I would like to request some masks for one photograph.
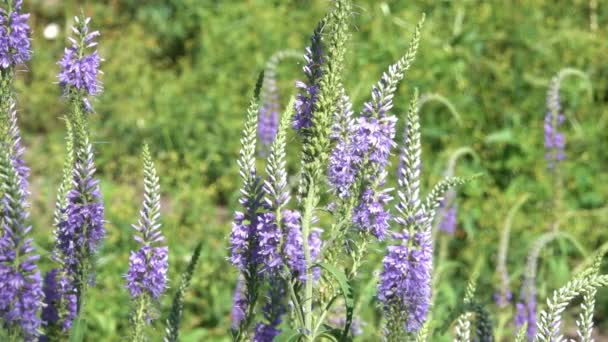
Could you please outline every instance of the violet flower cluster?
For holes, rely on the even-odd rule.
[[[31,30],[27,22],[29,18],[29,13],[22,13],[23,0],[7,0],[8,8],[0,8],[0,67],[6,68],[27,62],[31,58],[30,41],[29,34]]]
[[[94,176],[96,169],[94,165],[92,146],[85,140],[84,149],[78,155],[73,174],[73,188],[67,194],[67,205],[63,213],[63,218],[59,223],[57,229],[57,247],[61,255],[61,259],[68,273],[76,278],[79,286],[86,282],[91,282],[94,274],[88,273],[90,264],[105,234],[104,222],[104,206],[99,187],[99,182]]]
[[[306,82],[300,81],[296,81],[296,88],[299,89],[294,106],[295,113],[293,119],[293,128],[298,131],[309,129],[312,125],[312,117],[319,94],[319,84],[322,74],[322,66],[324,62],[322,40],[322,30],[325,23],[322,21],[317,27],[311,38],[311,45],[307,47],[304,55],[305,63],[303,71],[307,79]]]
[[[410,332],[418,331],[424,323],[428,314],[431,292],[430,274],[432,262],[432,244],[429,233],[417,233],[412,238],[406,234],[400,236],[401,244],[390,246],[383,260],[383,269],[378,287],[378,298],[383,304],[388,314],[405,317],[405,331]]]
[[[406,118],[406,127],[401,155],[401,166],[398,195],[400,200],[396,208],[399,214],[394,219],[404,231],[392,234],[398,244],[389,246],[383,261],[383,269],[378,286],[378,297],[382,304],[387,315],[388,325],[399,326],[408,334],[420,330],[426,319],[430,307],[431,291],[431,279],[433,248],[431,226],[434,216],[433,208],[423,205],[420,195],[421,161],[420,128],[418,116],[417,94],[413,100]]]
[[[160,193],[159,180],[147,146],[144,146],[144,199],[138,223],[132,226],[136,231],[135,240],[142,246],[136,251],[132,251],[129,260],[129,269],[126,275],[127,287],[132,298],[136,298],[140,296],[147,296],[154,299],[158,299],[166,288],[168,264],[168,247],[163,244],[164,238],[160,229]]]
[[[455,194],[451,190],[446,197],[442,202],[439,211],[439,222],[438,227],[440,231],[445,233],[449,235],[453,235],[456,231],[457,221],[458,205],[455,201]]]
[[[100,73],[99,66],[102,61],[96,50],[87,54],[88,50],[96,47],[98,43],[93,40],[101,35],[98,31],[89,32],[89,28],[90,18],[83,18],[75,17],[76,26],[71,28],[76,37],[68,37],[71,45],[65,48],[63,57],[58,63],[60,67],[60,72],[58,76],[59,82],[63,89],[66,95],[78,93],[86,110],[91,112],[92,108],[87,96],[93,96],[97,95],[101,92],[102,87],[98,79]]]
[[[262,103],[259,111],[258,134],[260,139],[261,147],[267,149],[273,142],[277,133],[279,124],[279,95],[278,91],[275,67],[266,68],[263,89],[261,96]]]
[[[551,81],[547,95],[547,110],[544,121],[544,144],[546,151],[545,157],[548,163],[548,168],[551,169],[555,168],[557,164],[565,159],[565,138],[563,133],[558,130],[565,120],[565,116],[562,112],[560,102],[559,91],[560,75],[556,75]]]
[[[373,116],[374,114],[364,110],[357,119],[353,120],[350,102],[347,97],[343,94],[336,120],[346,127],[340,128],[334,127],[334,136],[337,141],[330,157],[328,169],[328,179],[330,186],[338,197],[343,199],[352,196],[359,196],[358,203],[353,213],[353,223],[362,231],[370,233],[378,239],[383,240],[389,227],[390,213],[385,208],[386,204],[393,198],[388,195],[388,191],[378,190],[384,183],[391,150],[394,146],[396,117],[377,113],[378,117]],[[355,188],[358,178],[364,185],[359,189]],[[370,103],[366,103],[365,108],[372,106]],[[373,94],[378,89],[374,88]]]
[[[41,317],[48,327],[57,326],[61,331],[66,332],[70,330],[73,322],[77,315],[78,307],[76,291],[71,280],[62,269],[55,268],[45,274],[43,287],[44,297],[44,306]],[[47,335],[51,334],[47,330]]]
[[[26,224],[28,215],[25,194],[22,189],[21,179],[11,160],[10,150],[5,143],[2,148],[0,159],[0,171],[1,187],[4,194],[1,222],[2,234],[0,238],[0,319],[13,338],[21,338],[26,341],[35,340],[39,334],[39,329],[42,323],[38,315],[42,305],[43,296],[41,275],[36,263],[39,257],[35,252],[30,235],[31,227]]]

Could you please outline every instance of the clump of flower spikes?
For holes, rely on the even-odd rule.
[[[42,277],[36,263],[39,257],[35,252],[32,240],[29,236],[32,227],[26,224],[29,215],[27,200],[29,171],[22,158],[24,151],[17,122],[15,94],[12,86],[14,79],[14,67],[30,59],[29,27],[27,21],[29,15],[21,13],[22,2],[10,0],[3,3],[4,6],[0,8],[0,110],[2,114],[0,118],[1,135],[0,148],[0,192],[3,196],[0,200],[0,322],[5,330],[6,337],[13,340],[22,340],[29,341],[37,339],[42,322],[38,314],[43,305]]]
[[[390,214],[384,207],[391,199],[387,190],[378,189],[384,184],[386,176],[386,167],[388,163],[391,150],[395,145],[394,141],[396,118],[388,113],[393,108],[393,98],[398,84],[404,77],[415,57],[419,42],[421,27],[423,20],[418,25],[407,53],[398,61],[390,67],[372,91],[372,100],[364,104],[364,108],[359,117],[353,120],[348,98],[343,93],[340,100],[337,121],[341,127],[334,127],[334,138],[337,142],[330,156],[328,174],[330,186],[338,197],[343,199],[354,196],[358,198],[353,214],[353,222],[360,229],[370,233],[380,240],[384,239],[389,228]]]
[[[246,334],[240,327],[252,323],[247,321],[250,317],[241,317],[240,313],[251,310],[256,305],[257,291],[265,281],[269,284],[279,285],[281,281],[276,281],[277,272],[284,267],[299,265],[299,255],[282,252],[293,248],[292,243],[303,242],[296,235],[291,244],[283,234],[283,227],[288,230],[284,235],[292,235],[300,229],[299,225],[300,215],[296,212],[284,209],[290,198],[287,188],[287,175],[285,169],[285,134],[291,118],[291,110],[284,114],[276,137],[272,144],[268,158],[267,172],[269,180],[263,184],[255,168],[255,155],[258,106],[256,96],[252,101],[248,111],[242,142],[242,147],[239,162],[241,177],[245,181],[240,202],[245,211],[236,213],[231,234],[231,255],[230,260],[242,273],[242,286],[235,291],[235,316],[233,320],[235,331]],[[258,325],[258,334],[274,334],[276,330],[272,327],[280,323],[278,316],[282,315],[282,310],[276,311],[267,316],[265,325]],[[269,293],[281,293],[280,289],[270,286]],[[265,311],[269,311],[273,306],[268,304]],[[294,274],[300,271],[293,269]],[[284,260],[283,255],[289,255]]]
[[[129,260],[129,268],[125,277],[127,281],[126,286],[134,302],[133,323],[133,341],[145,341],[144,327],[152,319],[152,303],[158,300],[166,288],[168,264],[168,247],[163,245],[164,237],[160,229],[160,191],[159,180],[147,145],[144,145],[143,151],[144,173],[144,198],[139,220],[133,227],[136,231],[134,238],[142,246],[136,251],[132,251]]]

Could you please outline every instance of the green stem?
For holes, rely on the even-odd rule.
[[[138,298],[137,302],[137,306],[133,320],[134,328],[132,341],[137,342],[141,342],[145,341],[145,336],[144,331],[146,323],[145,320],[146,309],[148,302],[147,296],[143,295],[142,297]]]
[[[303,246],[306,265],[306,279],[305,286],[304,309],[304,314],[305,332],[308,337],[312,331],[312,294],[313,290],[312,288],[313,284],[312,264],[308,239],[309,237],[314,207],[315,196],[315,187],[314,182],[312,179],[309,184],[309,188],[304,202],[305,206],[302,224]]]

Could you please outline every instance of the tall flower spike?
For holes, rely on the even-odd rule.
[[[372,90],[372,99],[364,104],[364,109],[356,122],[350,152],[338,143],[335,151],[345,163],[351,160],[360,161],[366,161],[365,165],[361,165],[357,168],[364,174],[359,177],[370,184],[364,187],[359,194],[359,203],[354,212],[354,223],[361,229],[369,231],[380,240],[384,239],[389,223],[390,214],[384,207],[390,199],[385,191],[379,192],[377,188],[385,182],[386,173],[385,169],[388,164],[391,151],[394,145],[396,117],[387,114],[393,108],[393,98],[399,82],[405,77],[405,73],[415,58],[419,43],[421,30],[424,20],[424,15],[416,27],[416,29],[408,50],[405,55],[389,68]],[[417,106],[415,102],[409,112],[417,112]],[[348,152],[340,153],[341,149]]]
[[[20,186],[25,196],[29,195],[29,188],[28,179],[30,174],[30,170],[25,163],[23,156],[25,149],[22,144],[21,140],[21,136],[17,120],[17,114],[15,102],[12,100],[9,108],[9,122],[8,131],[9,141],[11,142],[12,146],[11,158],[20,180]]]
[[[31,30],[27,22],[29,18],[29,13],[21,13],[23,0],[7,0],[7,8],[0,8],[0,67],[6,68],[27,62],[31,58],[30,41],[29,35]]]
[[[593,274],[586,277],[576,277],[565,285],[554,292],[552,297],[547,300],[547,308],[540,313],[538,325],[538,332],[534,337],[534,342],[555,341],[563,341],[564,337],[560,334],[561,316],[569,302],[579,295],[591,292],[600,287],[608,286],[608,275],[601,275]]]
[[[266,64],[264,75],[264,81],[260,96],[261,102],[259,113],[258,130],[258,134],[260,141],[260,154],[265,155],[268,151],[268,149],[274,140],[279,127],[279,114],[280,110],[279,91],[277,85],[277,75],[279,63],[285,59],[290,58],[301,58],[300,54],[292,50],[282,50],[273,54]],[[292,102],[291,106],[293,109],[294,105]]]
[[[79,301],[83,290],[83,286],[87,286],[94,279],[94,257],[105,234],[104,221],[104,208],[99,186],[99,181],[94,177],[95,171],[93,152],[88,137],[84,136],[83,146],[77,153],[77,160],[73,173],[72,188],[67,195],[67,204],[57,230],[57,247],[62,261],[67,272],[74,280],[79,293]]]
[[[404,233],[396,234],[398,245],[388,247],[388,251],[383,260],[383,269],[378,287],[378,296],[384,307],[389,327],[395,330],[390,332],[392,338],[399,338],[400,334],[416,332],[422,328],[427,315],[430,303],[431,287],[431,271],[433,250],[430,227],[425,217],[420,198],[420,186],[421,152],[417,105],[418,96],[416,91],[406,118],[406,129],[401,157],[402,168],[398,194],[400,200],[396,207],[400,215],[394,219],[404,229]]]
[[[509,273],[507,267],[507,255],[511,230],[513,219],[515,215],[528,198],[527,193],[519,199],[509,211],[502,230],[498,253],[496,269],[500,282],[499,291],[495,295],[495,301],[499,307],[504,307],[508,305],[512,298],[512,294],[509,287]]]
[[[65,120],[66,126],[66,135],[65,139],[66,145],[66,153],[63,166],[62,179],[57,191],[55,209],[53,217],[54,219],[54,226],[57,227],[62,218],[67,202],[66,196],[71,189],[72,183],[72,171],[74,164],[74,134],[71,122],[67,119]]]
[[[393,99],[399,83],[405,76],[405,74],[410,67],[416,56],[419,44],[422,28],[425,18],[424,14],[418,23],[415,29],[414,34],[406,54],[394,64],[389,67],[388,71],[383,74],[379,82],[372,90],[372,100],[364,104],[364,115],[379,118],[386,116],[393,106]]]
[[[548,163],[548,168],[552,169],[565,158],[565,138],[562,132],[559,131],[559,127],[564,122],[565,118],[564,114],[561,111],[560,99],[559,95],[561,76],[558,74],[552,78],[549,87],[547,94],[547,111],[544,124],[544,144],[546,149],[546,153],[545,157]]]
[[[143,151],[144,173],[144,199],[138,222],[132,226],[136,231],[134,238],[141,246],[139,250],[131,252],[129,267],[126,277],[127,281],[127,288],[132,298],[137,298],[141,296],[146,296],[153,299],[158,299],[166,288],[168,261],[168,247],[164,245],[164,237],[160,229],[160,192],[159,179],[147,145],[144,145]]]
[[[296,87],[299,91],[296,100],[294,104],[295,114],[293,118],[293,129],[298,130],[307,129],[311,127],[312,123],[312,117],[318,96],[320,79],[322,74],[322,65],[324,61],[322,41],[322,33],[326,23],[324,19],[318,23],[313,33],[310,46],[306,48],[304,59],[306,63],[303,68],[303,72],[307,79],[306,83],[301,81],[296,81]]]
[[[276,276],[279,269],[283,264],[283,259],[281,255],[281,247],[283,244],[283,209],[287,204],[290,198],[287,182],[286,160],[286,136],[288,127],[291,120],[293,104],[292,101],[281,119],[280,127],[276,138],[272,145],[266,168],[268,179],[264,181],[263,189],[265,194],[265,207],[269,211],[258,216],[258,222],[256,228],[256,232],[258,241],[257,251],[259,258],[258,262],[262,265],[261,271],[264,275],[272,278]]]
[[[435,218],[437,208],[444,199],[445,193],[454,186],[462,184],[466,181],[458,178],[446,178],[436,185],[423,202],[420,197],[421,161],[420,129],[417,104],[418,96],[416,91],[406,118],[406,128],[401,156],[399,184],[399,202],[396,207],[399,215],[394,219],[404,231],[393,234],[400,244],[388,247],[388,251],[383,260],[383,269],[378,286],[379,299],[383,304],[387,319],[389,338],[394,339],[403,338],[402,334],[411,334],[420,330],[427,319],[431,298],[431,277],[433,253],[432,232],[432,223]]]
[[[137,231],[133,238],[142,246],[136,251],[132,251],[129,260],[129,268],[125,277],[127,281],[126,286],[134,302],[133,323],[133,333],[132,337],[134,341],[145,341],[144,327],[152,318],[152,302],[158,300],[166,288],[168,265],[168,248],[164,243],[164,237],[160,229],[160,192],[159,179],[147,145],[143,146],[144,179],[144,199],[138,222],[132,226]]]
[[[286,157],[286,140],[287,130],[293,114],[293,98],[281,119],[280,125],[275,139],[272,144],[266,167],[266,171],[268,178],[264,183],[263,187],[265,194],[265,205],[274,210],[280,212],[290,199],[290,194],[287,182]]]
[[[240,175],[243,182],[239,202],[243,208],[243,212],[235,211],[230,237],[230,261],[240,272],[243,278],[244,295],[241,301],[243,312],[252,312],[257,298],[259,285],[258,278],[259,267],[258,258],[258,236],[255,232],[258,228],[259,216],[258,210],[262,205],[263,192],[260,178],[257,174],[255,163],[256,137],[259,108],[258,103],[263,77],[263,73],[259,76],[254,93],[247,112],[245,124],[241,139],[241,147],[238,162]],[[245,315],[238,326],[233,329],[236,340],[241,339],[246,335],[252,317]]]
[[[29,341],[37,338],[41,321],[38,315],[42,305],[43,296],[41,276],[36,264],[39,256],[35,254],[32,239],[28,237],[32,227],[26,225],[27,215],[25,201],[25,194],[22,189],[20,177],[12,162],[8,147],[5,144],[0,152],[0,179],[4,205],[2,216],[3,231],[0,240],[0,318],[9,335],[15,340],[21,339]]]
[[[250,103],[247,113],[247,116],[241,140],[241,148],[238,161],[240,178],[244,181],[240,192],[241,194],[239,201],[245,212],[235,212],[230,239],[230,247],[231,251],[230,262],[242,272],[246,272],[249,267],[255,268],[255,231],[257,223],[257,211],[261,204],[263,195],[261,182],[256,170],[255,163],[256,138],[257,124],[257,116],[259,107],[257,101],[261,84],[258,82],[254,98]]]
[[[100,93],[102,89],[101,84],[98,79],[99,72],[99,66],[102,60],[99,56],[97,50],[87,53],[88,50],[94,49],[98,44],[93,40],[101,35],[98,31],[89,32],[89,26],[90,18],[80,17],[74,17],[76,25],[71,29],[76,37],[69,37],[70,46],[65,48],[63,57],[58,63],[60,67],[59,82],[67,96],[78,94],[82,99],[84,107],[87,111],[92,111],[88,96],[94,96]]]
[[[310,129],[303,130],[302,161],[302,175],[298,189],[299,198],[304,199],[310,196],[309,201],[318,202],[317,191],[327,166],[327,160],[331,151],[331,140],[332,122],[336,112],[342,86],[342,75],[344,67],[344,58],[346,51],[346,44],[350,38],[349,29],[352,13],[352,3],[348,0],[338,0],[333,3],[334,7],[321,22],[323,35],[322,39],[324,52],[320,78],[318,84],[318,93],[311,116]],[[305,245],[309,230],[309,222],[304,222],[303,227],[303,233],[305,237]],[[303,213],[303,217],[307,218],[312,217],[309,213]],[[308,206],[312,209],[316,204]]]

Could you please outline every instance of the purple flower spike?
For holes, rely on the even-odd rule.
[[[67,194],[67,205],[63,213],[63,217],[57,227],[57,249],[61,253],[60,257],[69,274],[77,278],[84,275],[82,265],[90,260],[97,250],[105,234],[104,221],[104,208],[98,181],[94,176],[96,170],[93,161],[93,154],[91,145],[86,141],[84,145],[84,149],[81,153],[73,173],[73,189]],[[94,275],[88,274],[91,281]]]
[[[548,168],[551,169],[555,168],[557,164],[565,159],[565,138],[563,133],[558,130],[565,120],[565,116],[562,112],[559,93],[560,75],[556,75],[551,81],[547,95],[547,110],[544,122],[544,143],[546,151],[545,157],[548,163]]]
[[[321,39],[321,31],[323,27],[323,23],[321,23],[314,32],[311,38],[311,45],[306,49],[304,57],[306,63],[303,70],[308,82],[296,81],[296,87],[298,91],[294,107],[293,128],[298,131],[312,127],[312,117],[315,107],[319,91],[319,82],[322,75],[323,55],[323,51]]]
[[[30,341],[36,340],[39,334],[39,328],[42,323],[38,315],[43,302],[42,279],[36,263],[39,257],[35,252],[32,241],[28,236],[32,228],[27,225],[26,197],[22,187],[20,175],[15,168],[6,144],[0,152],[0,183],[1,191],[5,194],[2,199],[1,223],[2,222],[0,241],[0,318],[3,322],[4,327],[17,333],[23,340]]]
[[[378,289],[378,298],[386,308],[397,316],[405,319],[405,330],[409,332],[419,331],[425,321],[429,310],[431,290],[432,244],[429,233],[416,233],[409,249],[408,242],[409,238],[404,234],[405,239],[402,244],[388,247],[388,251],[383,261],[383,269]]]
[[[6,68],[27,62],[31,58],[30,41],[29,35],[31,30],[27,22],[29,18],[29,13],[21,13],[22,7],[22,0],[9,0],[9,10],[0,9],[0,67]]]
[[[267,68],[265,75],[263,91],[261,95],[262,103],[259,111],[258,134],[262,147],[267,149],[273,142],[277,133],[279,124],[279,97],[276,76],[276,71],[272,68]]]
[[[454,203],[447,207],[442,207],[442,210],[439,212],[443,215],[440,218],[439,226],[439,230],[449,235],[453,235],[456,229],[457,223],[457,212],[458,206]]]
[[[126,286],[132,298],[136,298],[143,295],[158,300],[166,288],[168,265],[168,247],[163,245],[164,237],[160,229],[160,194],[159,179],[147,147],[144,146],[143,156],[144,162],[144,199],[138,223],[133,226],[137,233],[134,238],[142,246],[136,251],[132,251],[129,260],[129,269],[126,276],[127,284]]]
[[[523,293],[521,301],[516,304],[516,310],[515,323],[517,327],[521,327],[525,323],[527,322],[527,334],[529,341],[533,340],[536,334],[537,330],[537,318],[536,320],[537,311],[536,296],[535,289],[531,288]]]
[[[94,96],[100,93],[102,89],[101,85],[98,79],[99,72],[99,66],[102,60],[99,56],[96,50],[90,53],[85,52],[97,46],[97,42],[93,40],[101,35],[98,31],[89,32],[88,26],[90,18],[85,19],[76,17],[76,26],[72,28],[76,38],[69,37],[71,45],[65,49],[63,58],[57,63],[60,65],[59,82],[66,94],[75,91],[82,94],[85,109],[90,108],[90,102],[85,98],[88,96]]]

